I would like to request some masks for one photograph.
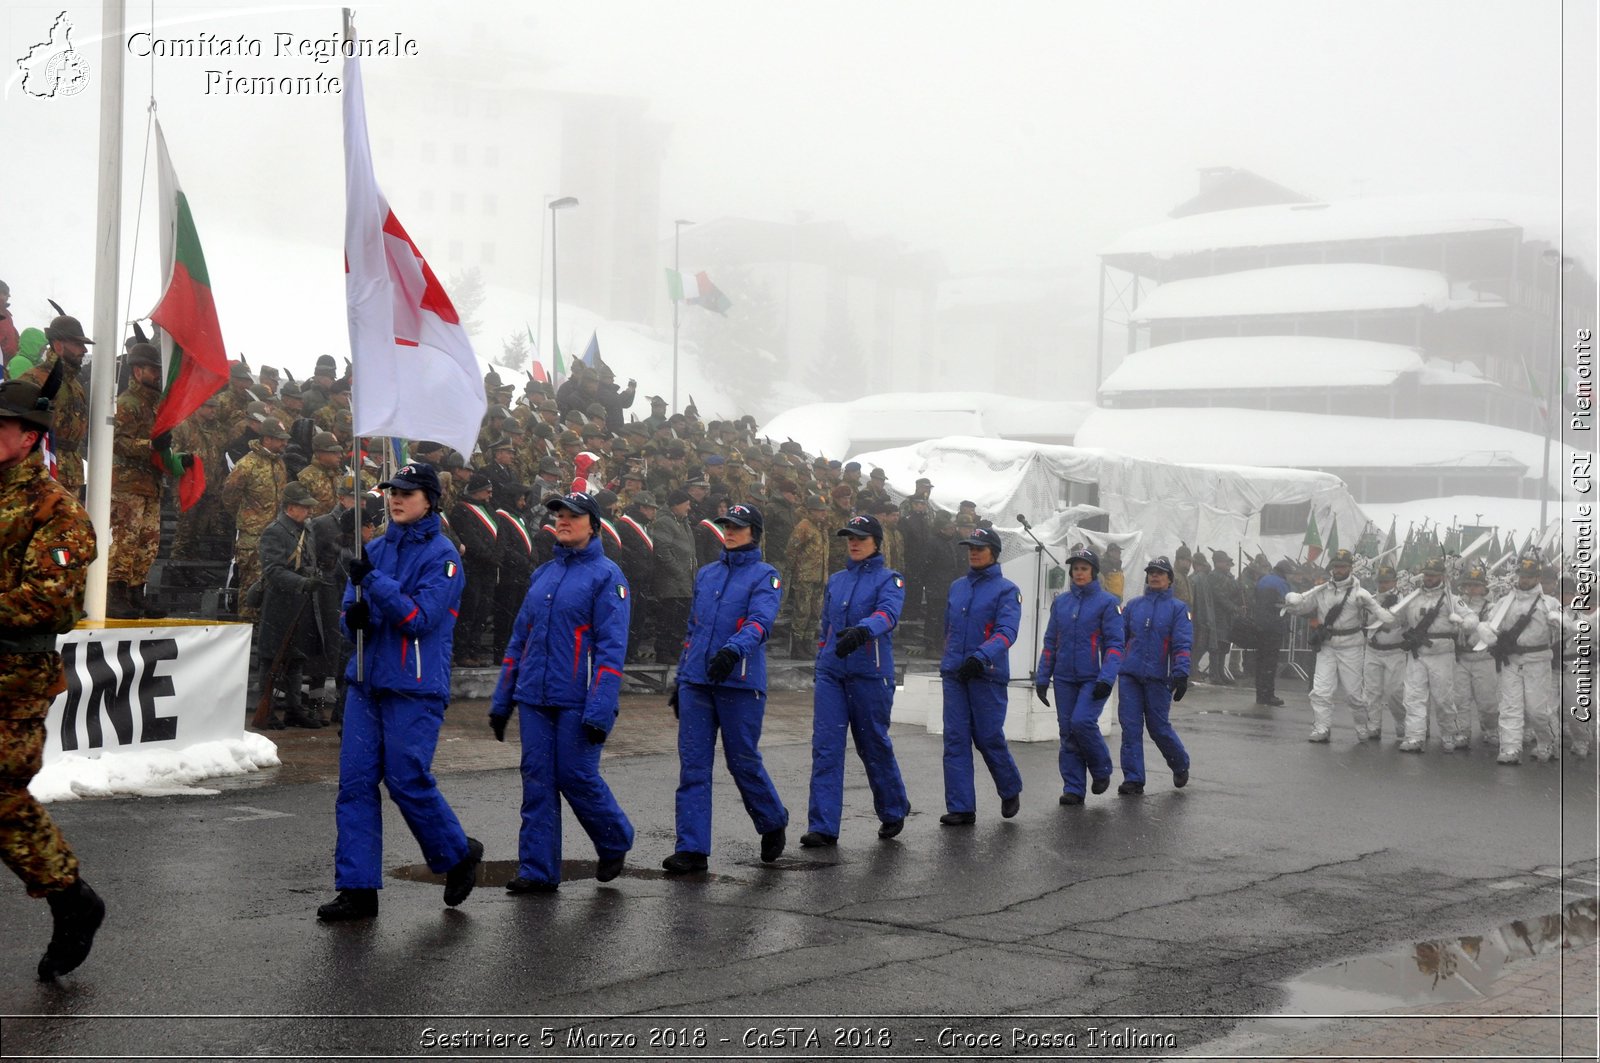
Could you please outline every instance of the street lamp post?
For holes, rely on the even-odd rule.
[[[552,320],[552,341],[553,345],[552,366],[555,358],[559,353],[557,252],[557,233],[556,216],[558,211],[576,207],[580,204],[575,197],[567,196],[552,200],[548,205],[550,212],[551,252]]]
[[[671,397],[672,404],[671,408],[675,413],[678,409],[679,341],[679,316],[681,299],[674,300],[673,318],[673,347]],[[674,272],[679,275],[679,286],[681,295],[681,276],[680,257],[681,227],[695,223],[685,219],[675,219],[674,224]]]

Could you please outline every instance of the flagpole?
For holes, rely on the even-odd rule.
[[[543,251],[545,240],[547,219],[543,209],[541,215],[541,242],[538,256],[539,262],[539,279],[537,291],[537,329],[535,335],[542,338],[543,297],[544,277],[544,262]],[[552,197],[547,192],[543,197],[543,206],[547,207]],[[535,342],[534,360],[538,360],[539,356],[538,338]],[[550,384],[553,392],[554,386],[553,362]]]
[[[362,485],[361,438],[352,431],[351,448],[351,465],[356,504],[352,524],[352,557],[364,557],[364,548],[361,540],[364,509]],[[355,679],[357,683],[364,682],[364,631],[357,627],[354,631]],[[356,353],[353,348],[348,370],[351,410],[359,409],[356,400],[357,376],[355,372]],[[347,42],[354,40],[352,8],[342,8],[343,40]],[[362,597],[360,584],[354,584],[354,602],[360,602]],[[347,191],[346,211],[350,210]]]
[[[578,206],[578,201],[575,197],[565,196],[554,200],[548,203],[550,219],[551,254],[552,328],[553,351],[559,353],[558,311],[557,238],[557,211]]]
[[[679,319],[681,299],[673,299],[673,357],[672,361],[671,408],[674,413],[678,410],[679,348]],[[678,283],[681,290],[681,270],[680,259],[681,229],[684,225],[693,223],[683,219],[675,219],[674,224],[674,272],[679,275]]]
[[[88,403],[88,475],[86,479],[86,506],[101,546],[88,571],[84,609],[89,620],[101,623],[106,617],[107,582],[113,530],[110,522],[112,437],[112,415],[121,332],[117,298],[117,276],[120,260],[124,75],[124,0],[103,0],[101,61],[104,66],[100,105],[100,138],[98,164],[97,229],[100,235],[95,268],[94,335],[100,337],[100,353],[93,358]]]

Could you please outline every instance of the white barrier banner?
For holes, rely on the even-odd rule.
[[[242,737],[252,629],[248,624],[185,621],[143,622],[114,621],[80,627],[58,638],[68,689],[54,700],[47,715],[44,759],[47,764],[66,753],[93,756],[103,753],[182,748],[209,741]]]

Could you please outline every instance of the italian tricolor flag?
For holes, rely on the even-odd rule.
[[[701,306],[724,316],[733,303],[712,281],[704,270],[694,274],[683,273],[667,267],[665,273],[669,297],[672,301]]]
[[[151,435],[158,435],[175,427],[228,382],[229,369],[205,260],[186,195],[178,184],[159,121],[155,123],[158,152],[163,266],[167,276],[166,289],[149,317],[163,329],[164,388]],[[197,457],[190,469],[181,472],[180,502],[197,500],[204,489],[204,470]],[[171,468],[173,455],[156,455],[159,464]]]

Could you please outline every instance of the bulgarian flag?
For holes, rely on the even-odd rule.
[[[229,381],[229,368],[205,260],[187,197],[178,182],[160,123],[154,122],[158,153],[162,260],[167,279],[166,289],[149,316],[162,330],[162,351],[165,370],[163,391],[152,430],[153,437],[173,429]],[[180,509],[187,510],[203,495],[205,484],[203,464],[196,457],[187,469],[171,451],[153,456],[157,464],[179,479]]]
[[[358,437],[385,436],[438,440],[467,455],[473,451],[486,406],[483,380],[468,336],[452,301],[381,191],[373,171],[359,58],[345,58],[342,97],[346,180],[345,255],[348,322],[352,363],[352,433]]]
[[[669,268],[665,270],[669,297],[672,301],[701,306],[725,316],[732,304],[726,295],[713,284],[705,270],[691,276]]]

